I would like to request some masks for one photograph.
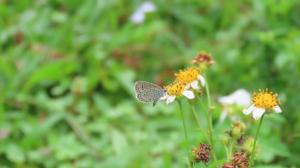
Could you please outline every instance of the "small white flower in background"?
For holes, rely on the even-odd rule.
[[[281,113],[282,111],[280,107],[279,106],[279,99],[277,98],[277,94],[273,94],[275,93],[268,91],[267,89],[265,90],[261,90],[257,93],[255,93],[253,94],[252,103],[247,109],[244,109],[243,113],[247,115],[251,113],[252,113],[254,119],[256,120],[262,117],[266,110],[272,110],[276,112],[274,113]]]
[[[238,89],[231,94],[226,96],[220,97],[218,100],[219,103],[223,105],[223,109],[220,118],[220,122],[223,122],[226,118],[227,117],[230,110],[229,106],[235,105],[239,106],[243,108],[248,107],[251,103],[251,96],[249,92],[247,90],[243,89]],[[236,117],[232,116],[232,120],[235,120],[235,118]]]
[[[138,7],[135,12],[131,15],[130,19],[133,23],[138,24],[140,24],[144,22],[145,18],[145,14],[148,13],[153,12],[157,9],[156,8],[153,2],[149,1],[147,1],[145,2]]]
[[[166,95],[159,99],[162,100],[166,100],[167,105],[168,104],[171,103],[175,100],[177,96],[181,96],[182,95],[189,99],[194,99],[195,97],[193,91],[189,90],[187,90],[185,85],[181,83],[177,82],[175,82],[171,84],[166,86],[165,88],[166,92]]]
[[[237,90],[231,94],[227,96],[220,97],[218,100],[221,104],[225,105],[229,105],[234,104],[244,106],[249,106],[251,103],[251,96],[249,92],[247,90],[243,89],[239,89]]]

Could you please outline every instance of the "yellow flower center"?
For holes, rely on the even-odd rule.
[[[252,101],[256,107],[264,108],[267,109],[271,109],[278,105],[279,101],[277,97],[277,94],[274,94],[274,93],[267,90],[262,90],[261,92],[261,89],[258,93],[254,93],[253,96]]]
[[[165,89],[168,95],[174,96],[178,96],[181,95],[181,94],[184,89],[185,85],[181,83],[177,82],[173,82],[175,83],[172,83],[166,86]]]
[[[179,72],[175,74],[176,79],[175,79],[176,81],[185,85],[192,82],[192,81],[197,80],[199,74],[200,74],[198,69],[196,68],[189,68],[185,70],[180,70]]]

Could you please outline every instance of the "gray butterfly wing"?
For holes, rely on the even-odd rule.
[[[165,90],[159,86],[155,84],[144,81],[136,81],[135,84],[135,89],[136,97],[139,101],[144,102],[152,102],[156,103],[159,99],[165,95]]]

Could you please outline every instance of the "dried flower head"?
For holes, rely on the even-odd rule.
[[[277,113],[281,113],[282,111],[280,107],[279,106],[279,99],[277,98],[277,94],[272,92],[267,89],[265,90],[259,90],[259,92],[253,94],[252,99],[252,105],[251,105],[246,109],[242,112],[247,115],[251,113],[252,111],[253,115],[253,118],[257,120],[258,119],[264,114],[266,110],[273,110]]]
[[[192,60],[192,64],[204,64],[202,63],[209,65],[211,65],[215,63],[215,62],[212,57],[211,54],[204,51],[202,51],[198,53],[196,57]]]
[[[249,160],[247,154],[243,152],[236,152],[233,156],[233,157],[230,163],[227,163],[223,164],[222,168],[248,168],[249,166]]]
[[[222,168],[234,168],[234,165],[231,163],[227,163],[223,164]]]
[[[193,149],[193,151],[194,157],[196,162],[200,162],[200,161],[206,164],[209,162],[210,158],[210,149],[209,145],[205,144],[200,144],[198,147]]]
[[[249,162],[247,154],[243,152],[238,152],[233,155],[232,163],[234,167],[235,168],[248,168],[249,166]]]

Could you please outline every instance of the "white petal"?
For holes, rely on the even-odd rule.
[[[220,117],[219,122],[222,123],[224,122],[227,116],[227,109],[224,109],[221,113]]]
[[[245,115],[249,115],[255,108],[255,106],[253,105],[249,106],[248,108],[243,110],[243,112]]]
[[[235,91],[233,95],[235,104],[243,106],[249,106],[251,103],[251,96],[249,92],[247,90],[243,89],[239,89]]]
[[[168,96],[167,99],[166,103],[168,104],[171,103],[175,100],[176,96]]]
[[[221,104],[225,105],[229,105],[234,104],[234,100],[232,96],[230,95],[228,96],[224,96],[219,98],[218,100]]]
[[[256,120],[260,118],[261,118],[262,114],[263,115],[265,111],[265,109],[256,107],[254,107],[253,114],[253,118]]]
[[[277,113],[281,113],[283,111],[281,109],[278,105],[274,107],[273,110]]]
[[[220,97],[218,100],[221,104],[226,104],[224,105],[228,104],[229,105],[234,104],[247,107],[248,106],[251,104],[251,96],[249,92],[248,92],[244,89],[239,89],[237,90],[231,94],[227,96]]]
[[[192,92],[194,91],[186,90],[182,92],[183,95],[189,99],[194,99],[195,97],[194,93]]]
[[[202,86],[205,86],[206,82],[205,78],[201,75],[198,75],[198,78]]]
[[[165,95],[160,98],[159,100],[166,100],[168,96],[166,93]]]
[[[196,90],[200,89],[199,88],[198,82],[199,81],[195,80],[191,83],[191,87]]]

